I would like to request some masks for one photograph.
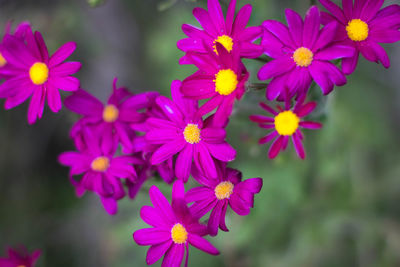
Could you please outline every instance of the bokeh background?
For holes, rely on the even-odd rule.
[[[217,258],[191,248],[189,266],[265,266],[269,267],[316,266],[332,267],[341,266],[400,266],[400,49],[399,44],[386,46],[393,66],[388,70],[377,64],[361,60],[355,73],[348,78],[348,85],[338,88],[325,99],[318,88],[313,88],[312,97],[320,103],[314,118],[324,123],[323,129],[318,131],[305,131],[306,160],[298,160],[292,147],[272,161],[267,158],[267,146],[259,146],[256,141],[266,133],[248,120],[249,115],[261,112],[256,103],[264,100],[264,91],[249,91],[237,105],[228,128],[228,139],[238,151],[238,158],[230,165],[241,170],[245,178],[262,177],[265,183],[260,194],[256,196],[255,207],[249,216],[243,217],[228,212],[227,224],[231,231],[227,233],[222,232],[211,241],[222,251]],[[68,169],[59,165],[56,159],[61,152],[74,149],[67,132],[78,116],[65,109],[55,115],[46,108],[44,118],[29,127],[26,121],[27,104],[9,111],[0,110],[0,255],[4,256],[6,246],[24,244],[31,250],[38,248],[43,251],[37,267],[115,267],[144,266],[147,247],[140,247],[133,242],[132,232],[146,226],[139,218],[139,207],[149,204],[148,189],[152,183],[158,185],[166,195],[170,196],[171,188],[156,180],[148,182],[135,200],[123,199],[117,216],[109,216],[103,209],[97,196],[89,193],[79,200],[67,178]],[[176,42],[184,36],[180,29],[183,23],[198,25],[191,13],[194,6],[206,6],[206,1],[162,0],[114,0],[104,1],[88,0],[0,0],[0,28],[12,19],[15,24],[27,20],[43,34],[51,53],[67,41],[75,41],[79,45],[72,58],[84,64],[78,76],[81,80],[82,87],[103,100],[109,95],[113,78],[118,76],[120,85],[127,85],[132,92],[156,90],[169,97],[169,86],[172,80],[185,78],[195,69],[190,66],[179,66],[178,59],[183,55],[176,47]],[[291,8],[304,15],[311,1],[305,0],[248,0],[238,2],[240,6],[249,2],[254,6],[250,25],[259,25],[266,19],[283,20],[284,8]],[[261,63],[246,59],[254,83]],[[386,4],[399,2],[386,0]]]

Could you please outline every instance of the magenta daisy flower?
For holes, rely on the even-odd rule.
[[[220,4],[218,0],[208,0],[208,12],[201,8],[195,8],[192,13],[204,29],[200,29],[189,24],[183,24],[182,30],[189,37],[178,41],[177,45],[179,49],[185,52],[189,52],[208,53],[210,50],[217,54],[216,42],[222,44],[228,52],[238,48],[240,57],[251,58],[259,57],[262,53],[262,46],[252,43],[260,37],[262,30],[260,26],[246,27],[250,17],[252,8],[250,4],[243,6],[235,17],[236,0],[230,1],[225,20]],[[183,56],[180,61],[181,64],[193,64],[189,57]],[[207,50],[204,46],[208,48]]]
[[[76,190],[77,197],[81,197],[87,190],[96,192],[100,196],[103,206],[109,214],[115,214],[117,211],[117,201],[125,196],[125,192],[121,180],[123,178],[133,183],[136,183],[137,175],[133,165],[140,165],[144,163],[141,159],[131,156],[115,156],[118,145],[117,138],[109,139],[104,136],[100,137],[98,133],[93,133],[89,128],[85,128],[83,136],[85,143],[85,149],[75,152],[71,151],[62,153],[59,157],[59,162],[63,165],[71,167],[70,172],[70,179]],[[82,176],[79,181],[73,179],[73,176]]]
[[[338,69],[330,60],[340,59],[353,56],[355,51],[351,46],[346,46],[342,44],[333,44],[334,39],[337,27],[337,23],[331,23],[320,30],[320,15],[318,7],[314,6],[310,8],[305,17],[304,22],[299,14],[289,9],[286,10],[286,18],[288,23],[288,27],[278,21],[268,20],[263,23],[265,29],[262,41],[266,54],[274,59],[266,64],[259,70],[258,77],[261,80],[273,79],[268,86],[266,94],[269,101],[281,96],[279,100],[283,100],[283,93],[285,88],[289,88],[289,92],[291,97],[297,93],[306,93],[313,79],[320,86],[324,94],[330,93],[333,89],[334,85],[341,86],[346,83],[346,78],[340,69]]]
[[[30,254],[27,249],[23,246],[22,246],[16,250],[11,248],[8,248],[8,258],[0,258],[0,266],[3,267],[34,267],[36,262],[40,256],[41,252],[40,250],[36,250]]]
[[[193,159],[196,166],[203,171],[210,177],[216,178],[217,174],[214,159],[220,160],[224,162],[232,161],[236,157],[236,152],[225,140],[226,134],[225,130],[221,127],[213,125],[212,120],[203,121],[197,114],[197,101],[186,99],[180,93],[181,81],[174,81],[171,86],[172,100],[160,95],[155,101],[166,117],[166,119],[154,118],[149,118],[147,121],[149,131],[146,134],[146,139],[150,145],[157,145],[158,147],[151,157],[151,164],[157,165],[167,160],[176,155],[175,171],[176,177],[186,182],[189,178]]]
[[[297,153],[301,159],[305,159],[305,152],[302,144],[303,136],[299,128],[318,129],[322,127],[321,123],[309,121],[302,121],[301,119],[311,113],[316,107],[316,102],[310,102],[304,105],[305,95],[298,100],[292,110],[290,106],[290,99],[286,97],[284,108],[277,106],[278,111],[263,103],[259,105],[265,110],[273,115],[273,117],[269,117],[260,115],[254,115],[250,116],[250,120],[259,124],[259,127],[267,129],[274,129],[269,134],[259,140],[259,144],[264,144],[274,139],[275,139],[269,150],[268,155],[271,159],[276,157],[281,150],[285,150],[287,146],[290,136],[292,140]]]
[[[6,35],[0,49],[1,52],[6,61],[13,66],[13,71],[4,83],[0,85],[0,97],[7,98],[5,104],[5,109],[10,109],[20,104],[26,100],[32,95],[28,111],[28,123],[33,124],[37,119],[42,117],[45,103],[46,95],[47,97],[47,102],[51,111],[57,112],[61,109],[62,105],[60,94],[58,90],[70,91],[74,91],[78,90],[80,84],[78,79],[71,76],[81,68],[81,63],[77,62],[64,62],[64,60],[72,54],[76,47],[76,43],[70,42],[65,44],[60,48],[50,57],[46,45],[40,32],[33,34],[31,28],[26,29],[25,42],[19,38],[10,35]]]
[[[343,71],[346,75],[351,74],[355,69],[357,65],[360,52],[368,60],[374,62],[381,63],[386,68],[390,67],[390,61],[388,56],[384,49],[378,44],[383,43],[393,43],[400,40],[400,5],[391,5],[381,9],[382,5],[384,4],[384,0],[355,0],[354,5],[352,0],[342,0],[343,9],[341,9],[330,0],[320,0],[320,3],[331,13],[322,12],[322,22],[325,24],[334,21],[339,22],[338,31],[335,40],[340,44],[344,44],[354,47],[357,51],[352,57],[344,59],[342,63]]]
[[[197,219],[191,214],[184,199],[184,186],[182,181],[178,180],[173,184],[172,195],[172,206],[156,186],[152,186],[149,191],[151,201],[154,207],[148,206],[143,206],[140,211],[141,217],[145,222],[153,227],[138,230],[133,233],[133,238],[138,245],[145,246],[151,246],[147,253],[146,262],[149,265],[155,264],[163,255],[164,258],[161,266],[165,267],[180,266],[186,252],[185,266],[188,265],[189,244],[207,253],[218,256],[219,252],[210,242],[203,238],[207,233],[207,227],[199,223]]]
[[[144,122],[147,117],[144,112],[138,112],[149,106],[149,103],[159,94],[156,92],[149,92],[133,95],[125,88],[118,88],[116,77],[113,82],[113,90],[111,95],[108,100],[106,105],[93,96],[83,90],[79,90],[75,92],[70,96],[65,99],[64,103],[67,108],[83,116],[74,126],[71,131],[71,137],[75,139],[80,137],[81,130],[85,127],[89,126],[96,127],[96,131],[101,132],[106,136],[116,135],[126,151],[131,151],[135,134],[130,124],[140,123]]]
[[[249,214],[250,210],[254,205],[254,195],[260,192],[263,183],[261,178],[253,178],[242,181],[242,175],[240,171],[230,168],[226,168],[226,164],[219,164],[218,173],[218,179],[212,180],[206,177],[196,170],[194,170],[192,174],[195,179],[203,186],[190,189],[185,196],[187,203],[195,202],[190,208],[190,211],[196,216],[200,218],[211,211],[210,217],[208,221],[208,229],[211,236],[217,235],[218,231],[218,227],[224,231],[228,231],[225,222],[225,217],[228,206],[239,215],[244,216]]]
[[[187,78],[183,81],[181,91],[185,97],[196,100],[205,99],[210,98],[198,111],[201,116],[206,114],[218,107],[218,112],[223,117],[228,118],[231,112],[235,98],[240,100],[245,91],[245,84],[248,80],[249,74],[240,60],[239,54],[234,52],[230,53],[218,42],[216,45],[219,56],[208,54],[188,53],[187,55],[191,60],[193,64],[197,66],[199,70]]]

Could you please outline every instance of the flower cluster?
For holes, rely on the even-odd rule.
[[[360,1],[342,0],[343,9],[329,0],[318,0],[330,13],[320,12],[317,6],[312,6],[308,11],[304,19],[296,12],[289,9],[285,11],[287,26],[279,21],[267,20],[262,23],[263,33],[261,42],[265,54],[272,59],[259,70],[258,75],[259,80],[271,80],[266,89],[266,99],[285,102],[285,108],[278,106],[278,112],[264,103],[260,103],[261,107],[274,116],[272,117],[254,115],[249,118],[263,128],[274,130],[259,140],[261,144],[267,143],[278,136],[271,146],[268,154],[270,158],[276,157],[280,151],[286,149],[289,137],[293,140],[294,146],[299,157],[305,159],[305,154],[302,142],[303,137],[298,127],[317,129],[321,127],[319,123],[299,120],[314,110],[316,103],[311,102],[303,104],[313,82],[320,87],[324,95],[331,93],[335,86],[344,86],[347,82],[346,75],[351,74],[356,68],[360,52],[368,61],[381,62],[385,68],[390,67],[390,62],[385,50],[378,44],[396,42],[400,40],[400,5],[392,5],[381,9],[384,0],[368,0]],[[297,102],[292,110],[290,107],[292,99]]]
[[[320,87],[324,95],[331,93],[336,86],[347,84],[347,76],[355,71],[360,53],[369,61],[380,62],[386,68],[390,66],[390,60],[380,44],[400,41],[400,5],[392,5],[382,8],[384,0],[342,0],[343,9],[329,0],[318,0],[330,13],[320,11],[317,6],[311,6],[304,19],[290,8],[285,11],[287,25],[275,20],[266,20],[259,26],[247,27],[251,13],[251,5],[244,5],[236,15],[236,0],[230,0],[225,17],[218,0],[207,0],[207,10],[195,7],[193,14],[202,28],[186,24],[181,27],[187,38],[178,41],[177,47],[185,53],[179,64],[192,64],[198,69],[182,81],[176,80],[171,83],[171,99],[153,91],[133,94],[126,88],[117,86],[117,78],[113,83],[111,96],[105,104],[81,88],[79,80],[73,76],[81,67],[80,62],[64,62],[75,50],[77,44],[70,42],[65,44],[50,57],[41,33],[33,32],[29,23],[20,23],[13,33],[9,24],[0,46],[0,79],[5,80],[0,86],[0,97],[5,99],[5,109],[13,108],[31,97],[27,120],[31,124],[42,117],[45,99],[53,112],[58,112],[63,107],[59,90],[73,92],[64,101],[65,107],[81,116],[71,129],[70,136],[75,145],[75,150],[62,153],[59,157],[60,164],[70,167],[69,178],[79,198],[88,190],[97,194],[108,214],[118,213],[118,201],[126,196],[134,198],[146,181],[157,174],[167,184],[173,184],[171,204],[155,185],[150,188],[149,195],[153,206],[143,206],[140,212],[141,218],[152,227],[135,231],[133,237],[137,244],[150,247],[146,259],[147,264],[153,264],[164,256],[162,266],[180,266],[185,256],[185,267],[188,263],[189,244],[212,255],[220,253],[204,236],[217,236],[219,230],[228,231],[225,218],[229,207],[240,216],[248,215],[254,204],[254,196],[260,192],[263,183],[261,178],[242,179],[241,171],[227,167],[236,157],[236,151],[226,140],[226,129],[235,106],[250,86],[249,80],[250,74],[242,60],[243,58],[264,60],[265,64],[258,71],[259,80],[271,80],[266,86],[266,100],[281,102],[274,108],[262,101],[259,106],[271,115],[252,115],[249,119],[270,132],[259,140],[260,145],[273,141],[267,156],[274,158],[287,147],[291,138],[298,157],[305,159],[305,150],[302,143],[304,136],[299,128],[320,129],[322,124],[305,119],[316,107],[316,102],[306,102],[307,97],[314,84]],[[9,259],[0,259],[4,262],[13,261],[10,266],[32,266],[39,254],[35,252],[31,257],[18,257],[11,250]],[[185,185],[191,176],[198,186],[185,191]]]

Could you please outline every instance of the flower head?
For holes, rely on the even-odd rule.
[[[70,96],[66,98],[64,102],[67,108],[83,116],[74,126],[71,131],[72,138],[77,139],[81,138],[82,129],[86,127],[94,127],[97,131],[110,138],[115,135],[123,146],[124,151],[136,151],[134,141],[135,133],[131,126],[135,124],[145,123],[147,116],[143,110],[151,105],[158,93],[156,92],[149,92],[133,95],[125,88],[117,88],[117,79],[115,78],[113,84],[113,91],[105,105],[96,98],[83,90],[79,90],[75,92]]]
[[[190,189],[185,196],[185,200],[189,203],[194,202],[190,209],[193,214],[200,218],[212,210],[208,222],[208,228],[210,235],[215,236],[218,232],[218,227],[224,231],[228,231],[225,222],[225,217],[228,205],[238,214],[242,216],[249,214],[250,210],[254,203],[254,195],[260,192],[262,185],[262,178],[253,178],[242,181],[242,174],[237,170],[225,167],[226,164],[219,164],[218,173],[218,179],[210,179],[206,177],[197,170],[193,170],[193,177],[203,186]]]
[[[235,18],[236,0],[230,1],[227,13],[225,19],[218,0],[208,0],[208,11],[201,8],[195,8],[192,13],[204,29],[200,29],[189,24],[183,24],[182,30],[189,37],[178,41],[177,45],[179,49],[185,52],[212,53],[219,54],[215,44],[220,43],[230,53],[235,50],[241,57],[250,58],[256,58],[262,54],[262,48],[259,44],[252,43],[261,36],[261,27],[246,27],[250,16],[252,7],[248,4],[242,7]],[[181,64],[193,64],[191,58],[185,55],[180,61]]]
[[[270,129],[274,130],[259,140],[259,144],[264,144],[274,139],[275,139],[269,150],[268,155],[270,158],[274,158],[279,154],[280,150],[286,149],[290,136],[292,140],[297,153],[302,160],[306,157],[302,143],[303,136],[299,128],[318,129],[322,127],[320,123],[308,121],[303,121],[302,118],[308,115],[316,108],[316,102],[310,102],[306,104],[303,104],[305,96],[301,96],[293,108],[290,107],[290,101],[288,97],[286,97],[285,106],[284,108],[278,106],[278,111],[263,103],[259,105],[265,110],[274,116],[270,117],[259,115],[254,115],[250,116],[250,120],[258,123],[261,128]]]
[[[64,152],[59,157],[59,162],[64,165],[71,167],[70,172],[70,180],[76,190],[76,194],[80,197],[84,194],[86,190],[93,191],[97,193],[100,197],[103,205],[108,213],[113,214],[117,213],[117,201],[125,196],[125,191],[121,179],[126,179],[132,183],[136,183],[137,175],[134,165],[139,165],[144,164],[142,160],[133,156],[114,156],[118,146],[117,139],[109,139],[104,136],[100,136],[99,133],[93,133],[89,128],[85,128],[83,136],[84,146],[79,148],[77,152]],[[73,179],[73,176],[82,176],[79,181]]]
[[[340,69],[338,69],[330,60],[340,59],[353,56],[355,51],[351,46],[333,43],[338,23],[332,22],[320,30],[320,15],[318,7],[314,6],[309,9],[303,21],[299,14],[289,9],[286,10],[286,17],[289,27],[277,21],[268,20],[263,23],[264,31],[262,42],[266,54],[274,59],[264,65],[259,71],[258,76],[260,80],[267,80],[272,79],[267,88],[267,99],[272,100],[278,97],[279,101],[284,99],[284,89],[288,87],[290,96],[306,93],[313,79],[320,86],[324,94],[330,93],[333,89],[334,85],[341,86],[346,83],[346,78]]]
[[[170,206],[168,201],[156,186],[152,186],[149,191],[150,198],[153,206],[143,206],[140,211],[142,220],[153,227],[138,230],[133,233],[133,238],[138,245],[145,246],[151,246],[147,253],[146,261],[148,265],[152,265],[164,256],[162,266],[180,266],[186,250],[186,257],[185,266],[187,266],[188,258],[189,244],[203,251],[213,255],[218,255],[219,252],[210,242],[203,238],[207,233],[207,227],[199,223],[197,219],[191,214],[184,199],[184,186],[182,181],[178,180],[174,182],[172,190],[172,201]]]
[[[76,62],[64,62],[73,52],[76,48],[76,44],[72,42],[67,43],[60,47],[50,58],[46,45],[40,32],[36,32],[33,34],[31,28],[27,27],[25,30],[25,38],[21,40],[18,36],[6,35],[0,47],[0,51],[5,60],[12,66],[11,72],[9,71],[5,82],[0,85],[0,98],[6,98],[5,109],[10,109],[20,104],[32,96],[28,111],[28,122],[31,124],[42,117],[43,113],[46,96],[49,107],[53,112],[58,112],[62,106],[60,94],[58,90],[70,91],[74,91],[78,90],[80,84],[78,79],[71,76],[80,69],[82,63]]]
[[[198,111],[201,116],[206,114],[218,107],[217,115],[223,123],[231,113],[235,98],[240,100],[245,91],[245,84],[248,80],[249,74],[240,60],[239,56],[236,52],[229,53],[219,42],[216,46],[220,56],[194,53],[188,53],[188,58],[200,69],[183,81],[181,90],[184,96],[191,99],[197,100],[210,98]]]
[[[236,151],[225,141],[226,131],[220,126],[214,126],[212,118],[204,121],[197,114],[197,101],[184,98],[180,92],[181,81],[174,81],[171,86],[172,100],[160,95],[155,102],[164,113],[165,119],[155,117],[151,117],[147,120],[148,130],[145,137],[149,145],[154,145],[157,147],[151,157],[151,164],[156,165],[162,163],[176,155],[175,172],[178,179],[182,179],[186,182],[190,174],[193,159],[195,165],[210,176],[216,178],[217,174],[214,159],[226,162],[233,160],[236,155]]]
[[[0,266],[3,267],[34,267],[36,262],[40,256],[41,252],[40,250],[36,250],[30,254],[27,249],[23,246],[19,247],[21,248],[16,249],[8,248],[8,258],[0,258]]]
[[[386,68],[390,67],[390,60],[385,50],[381,47],[380,43],[393,43],[400,40],[400,5],[391,5],[381,9],[382,5],[384,4],[384,0],[365,0],[361,1],[345,0],[342,1],[342,9],[330,0],[320,0],[320,2],[329,12],[322,12],[322,22],[326,24],[334,21],[338,23],[338,30],[334,40],[338,43],[354,47],[357,52],[351,57],[343,59],[342,65],[343,71],[346,75],[351,74],[355,69],[357,65],[360,52],[367,60],[374,62],[381,63]]]

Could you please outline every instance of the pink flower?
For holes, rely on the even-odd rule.
[[[357,51],[352,57],[343,59],[342,65],[343,71],[346,75],[351,74],[355,69],[357,65],[360,52],[367,60],[378,63],[381,62],[385,68],[390,67],[390,60],[384,49],[379,43],[393,43],[400,40],[400,6],[394,4],[381,9],[382,5],[384,4],[384,0],[356,0],[353,5],[353,0],[343,0],[342,3],[343,8],[341,9],[330,0],[318,0],[330,13],[322,12],[322,22],[326,24],[334,21],[339,23],[338,30],[334,40],[338,43],[354,47]]]
[[[156,186],[152,186],[149,191],[151,201],[154,207],[148,206],[143,206],[140,211],[142,220],[153,227],[138,230],[133,233],[133,238],[136,243],[142,246],[151,246],[147,253],[146,262],[149,265],[155,264],[163,255],[164,257],[161,267],[180,267],[186,251],[185,267],[188,265],[189,248],[189,244],[203,251],[213,255],[218,255],[219,252],[210,242],[202,237],[207,234],[207,227],[199,223],[197,219],[191,214],[184,199],[184,186],[182,181],[178,180],[173,184],[172,193],[172,201],[171,205]]]
[[[23,246],[20,247],[20,248],[16,250],[11,248],[8,248],[8,258],[0,258],[0,266],[3,267],[34,267],[36,262],[40,256],[41,252],[40,250],[36,250],[31,254],[29,254],[28,250]]]
[[[195,165],[210,177],[216,178],[217,174],[214,159],[226,162],[231,161],[236,157],[236,152],[225,140],[226,132],[222,127],[213,125],[212,121],[212,117],[204,122],[197,114],[197,101],[190,100],[183,97],[180,92],[181,81],[174,81],[171,86],[171,92],[173,101],[161,95],[156,99],[156,103],[163,112],[166,117],[165,119],[152,117],[147,120],[148,130],[146,137],[147,142],[151,145],[157,145],[157,148],[151,157],[151,164],[156,165],[160,164],[168,160],[176,154],[175,173],[178,179],[181,179],[186,182],[190,174],[193,159]]]
[[[329,61],[353,56],[355,51],[351,46],[333,43],[337,27],[337,23],[331,23],[320,30],[320,14],[317,7],[313,6],[308,11],[304,21],[299,14],[289,9],[286,10],[286,18],[288,23],[288,27],[278,21],[268,20],[263,23],[265,29],[262,41],[266,54],[274,59],[266,64],[259,70],[258,77],[261,80],[267,80],[272,79],[267,88],[266,96],[268,100],[273,100],[280,96],[279,100],[283,100],[285,87],[289,89],[290,98],[297,93],[300,94],[306,93],[313,79],[320,86],[324,94],[330,93],[333,89],[334,85],[341,86],[347,82],[345,76],[340,69]]]
[[[218,231],[218,227],[224,231],[228,231],[225,222],[225,217],[228,206],[229,206],[238,214],[242,216],[248,215],[251,209],[254,205],[254,195],[260,192],[263,183],[261,178],[253,178],[242,181],[242,174],[237,170],[229,168],[226,168],[225,164],[220,164],[218,169],[218,180],[209,179],[196,170],[193,173],[193,177],[203,186],[190,189],[185,195],[185,199],[188,203],[195,202],[190,208],[190,211],[200,219],[212,209],[208,223],[208,229],[211,236],[217,235]]]
[[[124,156],[114,156],[118,147],[118,143],[116,139],[109,139],[105,136],[102,136],[98,133],[93,133],[89,128],[85,128],[83,135],[84,143],[84,149],[78,149],[78,152],[64,152],[59,157],[59,162],[63,165],[71,167],[70,172],[70,178],[71,182],[75,187],[77,196],[81,197],[87,190],[96,192],[100,196],[103,206],[109,214],[115,214],[117,211],[117,201],[125,196],[125,191],[122,184],[121,179],[126,179],[135,184],[137,177],[136,171],[133,165],[142,165],[144,161],[136,157],[123,155]],[[72,178],[78,175],[83,177],[78,181]]]
[[[216,45],[219,56],[212,54],[187,53],[187,57],[200,69],[184,80],[182,84],[181,91],[185,97],[195,100],[209,99],[206,103],[202,105],[198,112],[202,116],[212,111],[218,107],[217,116],[219,121],[223,124],[230,115],[232,110],[235,99],[240,100],[245,91],[245,84],[248,80],[249,74],[240,60],[239,54],[235,52],[229,53],[221,44],[217,43]]]
[[[262,46],[252,43],[261,36],[261,27],[258,26],[245,28],[248,22],[251,14],[251,5],[247,4],[240,9],[236,18],[234,18],[236,4],[236,0],[230,1],[225,20],[218,0],[208,0],[208,12],[201,8],[194,8],[193,14],[201,25],[204,30],[198,28],[184,23],[181,30],[189,37],[178,41],[177,45],[180,50],[187,52],[210,53],[217,53],[216,43],[220,43],[229,53],[233,50],[242,57],[249,58],[256,58],[262,54]],[[181,64],[192,64],[191,59],[185,55],[180,61]]]
[[[304,148],[302,144],[303,136],[299,128],[318,129],[322,127],[320,123],[308,121],[303,121],[300,119],[311,113],[315,108],[317,104],[314,102],[310,102],[304,105],[305,96],[302,96],[297,102],[292,110],[290,106],[290,99],[286,96],[285,106],[284,108],[277,106],[279,111],[276,111],[269,106],[260,102],[260,106],[265,110],[273,115],[273,117],[269,117],[260,115],[254,115],[250,116],[250,120],[259,124],[259,127],[267,129],[275,129],[264,137],[259,140],[259,144],[264,144],[274,139],[275,139],[269,150],[268,155],[271,159],[276,157],[281,150],[285,150],[287,146],[290,136],[292,140],[297,153],[301,160],[305,158]]]
[[[26,30],[25,42],[19,38],[11,35],[6,35],[0,49],[1,52],[6,61],[14,67],[8,74],[7,80],[0,87],[0,98],[6,98],[5,109],[10,109],[20,104],[32,96],[28,111],[28,120],[29,124],[33,124],[37,119],[42,117],[45,103],[46,95],[49,108],[54,112],[58,112],[62,106],[60,94],[58,90],[70,91],[74,91],[78,90],[80,84],[78,79],[71,76],[81,68],[81,63],[77,62],[64,62],[64,60],[72,54],[76,47],[76,43],[70,42],[65,44],[60,48],[50,57],[45,43],[39,31],[34,34],[29,26]]]
[[[133,95],[125,88],[117,88],[117,80],[115,77],[113,84],[113,90],[108,100],[106,105],[93,96],[83,90],[79,90],[75,92],[70,96],[66,98],[64,102],[67,108],[83,116],[73,127],[71,131],[71,137],[74,139],[81,139],[81,131],[86,127],[96,127],[96,132],[100,132],[105,136],[111,139],[114,134],[123,146],[125,152],[135,150],[134,145],[134,139],[136,135],[131,126],[135,124],[144,123],[147,117],[146,112],[140,112],[150,106],[158,94],[157,92],[149,92]]]

